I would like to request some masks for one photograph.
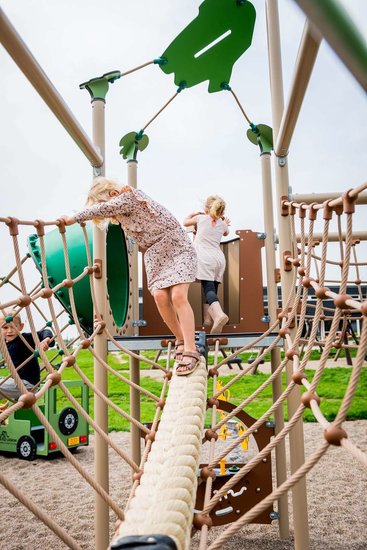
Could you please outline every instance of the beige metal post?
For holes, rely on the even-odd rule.
[[[272,104],[274,140],[276,142],[278,136],[281,118],[284,108],[280,38],[278,4],[277,0],[266,0],[269,66]],[[307,503],[306,486],[304,477],[293,489],[293,507],[295,542],[295,550],[309,550],[309,537]],[[277,205],[278,216],[280,259],[284,250],[292,250],[289,219],[281,216],[280,201],[281,196],[288,195],[288,171],[287,160],[281,163],[279,158],[276,163]],[[302,420],[300,420],[291,432],[289,437],[290,445],[291,472],[296,471],[304,462],[304,441]],[[283,302],[292,290],[292,273],[284,271],[281,260],[282,298]],[[300,392],[297,386],[291,393],[288,400],[288,409],[290,418],[300,404]],[[292,365],[288,362],[287,373],[287,382],[291,381]]]
[[[94,260],[101,260],[101,278],[94,278],[96,300],[101,315],[106,319],[107,304],[106,273],[106,231],[102,231],[95,226],[93,232],[93,252]],[[97,493],[95,499],[95,550],[105,550],[109,544],[109,507]],[[108,446],[98,433],[95,433],[95,480],[108,492],[109,490],[109,475]],[[104,115],[105,103],[104,99],[96,99],[92,101],[93,124],[93,141],[99,148],[104,158],[105,146],[105,119]],[[107,406],[101,398],[94,395],[94,418],[96,422],[103,431],[108,433],[108,411]],[[94,383],[103,394],[108,395],[107,372],[95,358],[94,363]],[[107,340],[105,334],[95,336],[94,345],[94,350],[103,360],[107,362]],[[104,176],[104,164],[100,174]]]
[[[135,243],[131,259],[130,281],[130,285],[132,293],[132,299],[131,320],[139,320],[138,269],[138,253],[137,246]],[[131,437],[132,459],[139,465],[141,458],[141,436],[139,428],[132,424],[131,427]],[[130,389],[130,414],[135,418],[140,421],[140,392],[132,387]],[[130,379],[136,384],[140,384],[140,363],[138,359],[131,357],[129,358],[130,372]],[[137,160],[131,160],[127,162],[128,177],[128,184],[137,189]],[[135,327],[134,334],[138,336],[138,327]]]
[[[277,306],[278,302],[276,281],[275,280],[275,266],[274,222],[272,192],[271,169],[271,155],[268,153],[262,153],[260,157],[261,161],[263,192],[264,218],[264,227],[266,235],[265,245],[267,283],[268,313],[270,317],[270,325],[277,319]],[[279,523],[279,532],[282,539],[289,539],[289,524],[288,501],[288,495],[284,494],[278,501]],[[285,441],[276,447],[276,465],[277,487],[287,480]],[[284,417],[283,410],[280,406],[274,414],[275,424],[275,436],[284,428]],[[272,383],[273,402],[278,399],[282,392],[282,385],[281,376],[278,376]],[[281,362],[280,350],[278,347],[271,351],[271,367],[273,373]]]

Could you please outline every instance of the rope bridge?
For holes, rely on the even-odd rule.
[[[284,269],[293,274],[293,290],[284,300],[278,318],[263,335],[220,361],[221,338],[214,338],[214,363],[208,374],[213,383],[207,396],[207,372],[203,356],[197,371],[186,377],[176,377],[171,370],[171,341],[167,343],[166,366],[126,349],[116,337],[129,328],[129,303],[125,319],[115,327],[111,308],[107,319],[100,314],[95,296],[94,281],[100,267],[93,263],[87,226],[81,224],[80,237],[86,260],[76,271],[70,261],[68,233],[62,222],[20,221],[13,218],[0,218],[0,229],[9,231],[16,266],[0,281],[0,311],[30,351],[30,357],[39,357],[41,362],[41,380],[31,391],[27,391],[18,372],[29,360],[15,368],[2,334],[0,336],[0,350],[6,364],[22,395],[0,412],[0,429],[8,424],[10,415],[22,409],[31,409],[64,456],[113,511],[119,521],[112,547],[116,548],[130,537],[167,536],[177,550],[189,549],[192,525],[200,534],[200,550],[225,548],[228,542],[244,525],[254,521],[270,509],[309,472],[333,445],[340,446],[366,468],[367,456],[348,437],[343,425],[359,382],[367,351],[367,303],[363,275],[366,262],[359,262],[357,250],[360,243],[353,236],[353,223],[358,195],[367,188],[365,184],[343,194],[340,198],[310,205],[300,204],[284,199],[282,203],[282,215],[289,217],[293,248],[283,253]],[[49,389],[57,386],[80,415],[132,470],[133,480],[130,496],[124,506],[115,502],[91,475],[86,472],[42,411],[40,403]],[[253,506],[236,504],[245,478],[260,464],[266,463],[300,421],[306,409],[311,409],[324,435],[324,441],[303,464],[283,482],[265,494],[259,489]],[[119,415],[140,430],[146,442],[141,461],[138,465],[93,419],[66,385],[69,369],[73,369],[83,383]],[[86,349],[112,377],[138,391],[157,408],[149,427],[102,393],[78,365],[78,354]],[[356,352],[351,376],[336,418],[331,424],[325,417],[318,393],[318,388],[332,350],[349,350],[354,348]],[[96,353],[94,343],[96,335],[102,333],[121,351],[162,371],[163,381],[161,390],[157,395],[125,377]],[[287,424],[257,450],[247,462],[237,462],[230,475],[222,475],[219,466],[227,473],[226,465],[232,453],[262,429],[284,405],[290,393],[300,391],[299,406]],[[250,395],[245,395],[236,406],[224,406],[223,396],[254,371],[268,353],[282,344],[286,348],[284,357],[265,381]],[[266,391],[291,366],[291,374],[284,389],[260,418],[242,423],[243,429],[227,440],[223,435],[225,429],[237,421],[248,406],[262,399]],[[69,532],[62,528],[1,473],[0,483],[51,529],[70,548],[81,548]],[[254,348],[263,337],[275,332],[277,337],[253,362],[223,385],[218,383],[222,368],[241,352]],[[31,255],[21,256],[19,231],[37,231],[38,260],[34,257],[43,279],[33,286],[27,284],[27,267]],[[59,234],[64,276],[58,281],[49,271],[46,229]],[[78,312],[76,296],[81,282],[87,282],[95,316],[89,324]],[[35,328],[39,319],[53,331],[57,351],[45,354]],[[36,347],[31,347],[8,314],[9,308],[26,316]],[[305,371],[315,346],[323,350],[312,381],[308,381]],[[339,258],[337,262],[329,239],[333,222],[337,226]],[[229,525],[212,544],[207,540],[210,529],[219,523]],[[352,344],[345,338],[351,323],[357,321],[361,331]],[[226,521],[224,510],[218,512],[225,502],[237,510],[237,517]],[[74,323],[76,336],[67,343],[64,333]],[[357,298],[346,293],[351,280],[358,286]],[[322,223],[322,239],[315,239],[315,226]],[[317,297],[310,316],[310,295]],[[332,290],[326,285],[338,281],[338,291]],[[63,324],[65,308],[71,319]],[[317,243],[322,247],[320,255],[314,254]],[[204,464],[202,449],[208,448]]]

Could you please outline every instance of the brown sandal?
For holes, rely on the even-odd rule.
[[[180,340],[178,339],[174,341],[176,342],[175,343],[173,351],[173,357],[175,361],[174,366],[175,367],[177,367],[179,362],[182,360],[183,349],[177,349],[181,346],[184,346],[184,340]]]
[[[194,352],[190,351],[183,351],[182,356],[182,360],[178,364],[176,368],[176,375],[180,376],[184,376],[192,373],[198,366],[200,362],[200,354],[198,351]],[[182,371],[177,370],[181,367],[183,367],[186,369]]]

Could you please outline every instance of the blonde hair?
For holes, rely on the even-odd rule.
[[[116,181],[102,176],[94,178],[94,179],[87,197],[86,205],[89,207],[102,202],[106,202],[112,199],[110,193],[111,191],[126,192],[131,190],[131,186],[125,186],[121,187]],[[106,229],[109,223],[118,224],[119,222],[114,218],[94,218],[93,221],[100,229]]]
[[[119,187],[118,183],[113,180],[107,178],[102,176],[99,176],[94,179],[87,197],[86,205],[89,207],[101,202],[105,202],[111,200],[110,192],[114,190],[119,192]]]
[[[211,195],[206,199],[204,207],[206,211],[208,211],[211,217],[217,219],[221,218],[224,214],[226,205],[225,201],[220,197],[217,195]]]

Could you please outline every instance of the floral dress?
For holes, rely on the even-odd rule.
[[[130,191],[124,192],[107,202],[97,204],[87,208],[75,215],[75,220],[79,222],[99,218],[114,218],[120,223],[126,234],[133,238],[137,245],[145,250],[144,259],[149,291],[153,294],[155,290],[166,288],[182,283],[189,283],[194,281],[197,267],[197,260],[196,253],[188,236],[174,216],[164,207],[149,197],[140,190],[132,188]]]

